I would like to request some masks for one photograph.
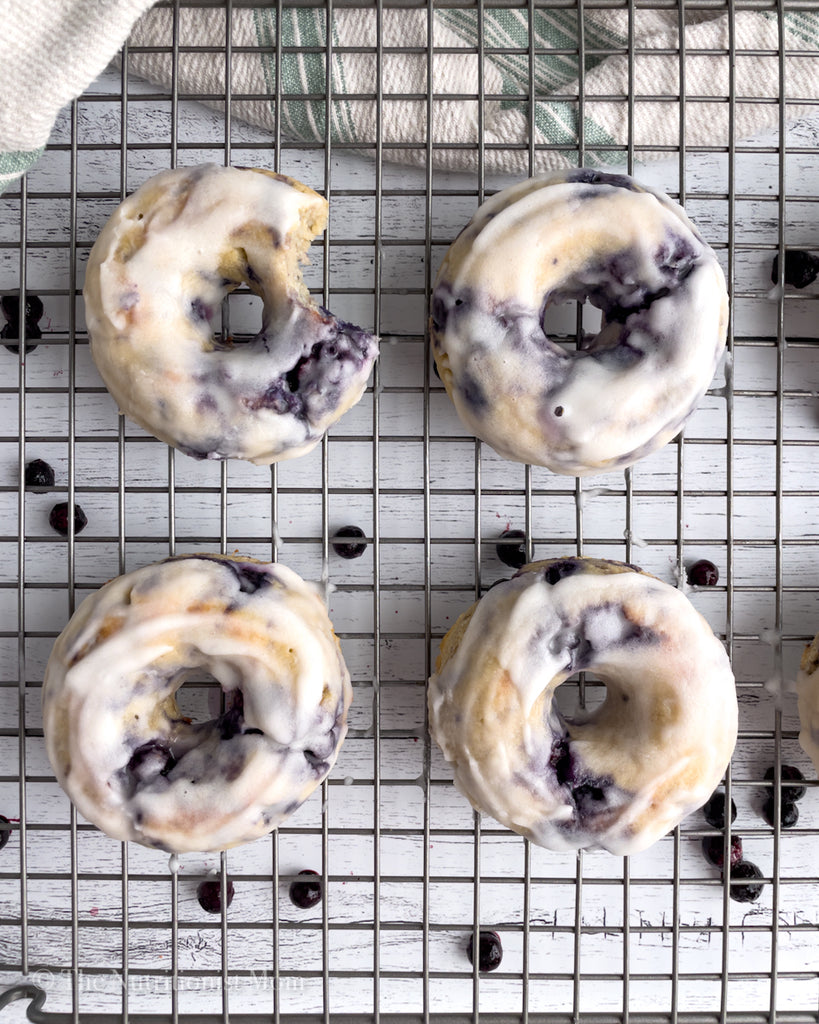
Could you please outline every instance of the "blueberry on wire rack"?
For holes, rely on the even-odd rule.
[[[64,536],[69,535],[68,502],[59,502],[53,506],[49,515],[49,522],[54,530]],[[88,522],[87,517],[80,505],[74,504],[73,515],[74,535],[80,534]]]
[[[5,339],[19,341],[20,331],[20,304],[18,295],[6,295],[0,298],[0,309],[6,321],[0,332],[0,338],[4,339],[5,346],[11,353],[19,353],[19,344],[5,344]],[[26,299],[24,323],[25,323],[26,344],[25,349],[26,353],[33,351],[38,346],[28,344],[29,341],[38,340],[42,337],[42,332],[38,325],[44,311],[43,303],[37,295],[28,294]]]
[[[724,839],[722,835],[705,837],[702,841],[702,847],[705,858],[713,865],[722,869],[724,865]],[[729,862],[731,869],[743,859],[743,849],[741,837],[732,833],[729,854]]]
[[[730,880],[729,895],[734,901],[743,903],[756,902],[761,897],[764,886],[762,879],[762,872],[756,864],[744,859],[730,868]]]
[[[292,903],[301,909],[309,909],[318,904],[322,898],[322,885],[321,880],[317,872],[311,869],[304,869],[299,872],[299,876],[308,876],[300,880],[296,880],[291,883],[289,890],[289,895]]]
[[[807,251],[795,249],[786,251],[785,256],[785,264],[784,279],[785,283],[798,289],[804,288],[813,282],[819,273],[819,259]],[[773,260],[771,279],[774,284],[778,283],[779,275],[779,254],[776,253]]]
[[[526,535],[522,530],[510,530],[503,531],[496,544],[496,552],[500,560],[505,564],[517,570],[527,563],[526,548]]]
[[[333,550],[341,557],[347,559],[354,559],[363,555],[367,546],[364,532],[359,526],[351,525],[340,528],[334,533],[331,539]]]
[[[24,472],[24,481],[26,489],[39,490],[44,490],[55,486],[55,473],[53,467],[42,459],[34,459],[26,464]]]
[[[721,791],[716,791],[704,806],[703,811],[706,820],[711,827],[715,829],[721,830],[725,828],[725,793]],[[737,812],[736,806],[732,798],[731,803],[731,820],[732,824],[736,820]]]
[[[700,559],[694,563],[688,568],[687,573],[688,583],[693,586],[715,586],[719,579],[719,573],[717,568],[710,560],[704,559]]]
[[[490,972],[496,970],[502,962],[503,952],[501,940],[497,932],[483,929],[479,934],[478,969],[482,972]],[[469,961],[474,965],[474,936],[470,936],[466,950]]]
[[[787,799],[783,793],[780,803],[780,827],[786,829],[793,828],[797,824],[799,817],[799,811],[795,801]],[[774,828],[776,818],[775,803],[773,796],[769,796],[763,804],[762,813],[767,823]]]
[[[0,814],[0,850],[8,843],[11,833],[11,824],[8,818]]]
[[[197,889],[197,896],[200,906],[209,913],[218,914],[222,909],[222,888],[220,879],[209,879],[201,882]],[[231,905],[234,895],[235,889],[233,881],[228,879],[226,885],[225,893],[226,899],[226,908]]]
[[[792,802],[800,800],[805,796],[807,789],[804,783],[805,779],[801,770],[794,766],[783,764],[780,769],[780,775],[782,782],[782,798]],[[775,767],[770,765],[763,776],[766,781],[773,781],[775,777]]]

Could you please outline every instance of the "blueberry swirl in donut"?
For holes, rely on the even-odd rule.
[[[302,280],[299,263],[305,260],[310,241],[325,228],[328,208],[327,200],[295,180],[263,170],[206,165],[163,172],[146,183],[118,207],[105,226],[90,254],[84,290],[92,356],[106,385],[123,412],[154,435],[195,458],[241,458],[263,465],[311,451],[331,424],[360,399],[377,354],[378,338],[316,306]],[[211,323],[224,297],[243,283],[264,301],[261,333],[247,343],[217,342]]]
[[[534,178],[499,192],[483,204],[449,249],[439,272],[432,299],[430,325],[433,352],[440,376],[465,426],[506,458],[546,466],[558,473],[579,475],[624,467],[662,447],[681,430],[710,383],[725,345],[728,305],[724,277],[717,259],[677,203],[627,177],[580,169]],[[543,321],[550,306],[569,300],[588,301],[602,311],[601,331],[571,351],[547,338]]]
[[[46,748],[57,779],[82,814],[110,836],[173,852],[220,850],[267,834],[304,801],[329,773],[345,735],[351,692],[349,675],[319,592],[286,567],[215,555],[192,555],[171,558],[116,578],[83,602],[57,640],[47,666],[43,688],[43,717]],[[225,694],[225,710],[213,721],[194,723],[180,715],[174,694],[190,675],[205,673],[217,678]]]
[[[428,694],[431,733],[454,769],[455,784],[475,807],[540,845],[554,850],[600,847],[617,854],[635,853],[653,843],[709,798],[729,763],[736,742],[738,713],[734,679],[722,644],[683,593],[629,565],[598,559],[568,558],[529,564],[510,580],[495,586],[457,621],[444,639]],[[555,704],[555,689],[573,675],[585,670],[606,683],[606,701],[594,711],[569,720]]]

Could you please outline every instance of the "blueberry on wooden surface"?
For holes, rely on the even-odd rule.
[[[208,879],[199,883],[197,890],[197,896],[200,906],[209,913],[218,914],[222,911],[222,888],[220,879]],[[226,885],[226,908],[231,905],[234,895],[234,883],[228,878]]]
[[[69,535],[68,502],[58,502],[52,509],[49,515],[49,522],[54,530],[64,536]],[[79,504],[75,504],[73,511],[74,533],[78,534],[84,529],[88,522],[87,517]]]
[[[331,540],[333,549],[338,556],[348,559],[354,559],[364,555],[367,545],[364,531],[357,526],[345,526],[335,532]]]
[[[700,559],[689,567],[687,574],[689,584],[695,586],[715,586],[719,579],[719,573],[717,568],[711,561],[704,559]]]
[[[785,283],[799,289],[803,288],[812,283],[819,273],[819,259],[808,252],[796,249],[787,251],[785,255],[785,270],[784,277]],[[771,277],[772,283],[777,284],[779,277],[779,254],[774,255]]]
[[[716,867],[723,868],[724,864],[724,836],[710,836],[702,840],[702,847],[705,858]],[[732,868],[743,859],[742,839],[737,835],[732,834],[730,849],[730,864]]]
[[[782,783],[782,798],[792,802],[802,799],[806,793],[806,785],[793,785],[789,783],[801,783],[805,782],[803,773],[796,767],[791,765],[782,765],[780,771]],[[766,771],[764,777],[768,781],[772,781],[775,776],[775,766],[770,766]]]
[[[526,542],[526,536],[524,532],[519,530],[506,530],[501,534],[496,547],[496,552],[500,560],[505,564],[513,568],[518,569],[525,565],[527,561],[525,546]]]
[[[757,880],[762,878],[762,873],[756,864],[746,860],[742,860],[730,869],[730,875],[731,883],[729,887],[730,898],[738,902],[746,903],[755,902],[760,898],[764,886],[763,882]],[[739,882],[745,884],[735,884]]]
[[[299,872],[299,876],[307,876],[304,880],[292,882],[289,889],[289,896],[294,905],[302,909],[310,909],[319,903],[322,898],[322,885],[321,880],[317,872],[311,869],[304,869]]]
[[[35,459],[25,465],[24,478],[25,486],[32,489],[47,488],[53,487],[55,483],[55,475],[54,470],[48,463],[41,459]]]
[[[715,829],[721,830],[725,828],[725,793],[721,791],[716,791],[702,809],[707,822]],[[736,806],[732,798],[731,803],[731,823],[735,821],[737,814]]]
[[[780,804],[780,826],[783,828],[792,828],[797,824],[799,816],[798,807],[794,801],[786,799],[783,793],[783,797]],[[765,802],[762,809],[763,816],[768,824],[773,827],[775,823],[775,802],[771,795]]]
[[[11,833],[11,825],[8,819],[4,816],[0,815],[0,850],[8,843]]]
[[[496,970],[501,964],[503,953],[500,936],[494,931],[487,930],[479,932],[479,943],[478,966],[480,972],[488,972]],[[473,936],[470,936],[467,946],[467,956],[470,962],[474,964],[474,955]]]

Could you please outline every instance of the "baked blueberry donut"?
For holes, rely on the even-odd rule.
[[[575,476],[625,467],[663,446],[681,430],[711,381],[725,345],[729,309],[724,277],[715,255],[677,204],[626,176],[579,169],[534,178],[499,192],[483,204],[449,249],[437,278],[431,305],[431,340],[439,374],[465,426],[505,458],[546,466],[556,472]],[[567,300],[588,301],[603,312],[600,332],[570,351],[547,338],[543,319],[550,306]]]
[[[799,744],[810,758],[818,773],[819,771],[819,633],[804,650],[797,676],[797,691],[800,725]]]
[[[295,180],[263,170],[205,165],[159,173],[123,202],[107,222],[90,254],[84,292],[92,356],[106,385],[123,412],[155,436],[197,459],[241,458],[262,465],[308,453],[328,428],[361,397],[377,353],[377,338],[314,305],[299,268],[312,239],[325,228],[328,206],[325,199]],[[219,343],[210,324],[224,296],[243,284],[264,300],[262,331],[247,344]]]
[[[491,590],[456,621],[444,640],[428,693],[430,728],[446,759],[454,765],[455,784],[476,808],[540,845],[555,850],[598,847],[623,856],[648,847],[709,798],[730,761],[737,737],[738,711],[734,680],[725,649],[683,593],[630,565],[600,559],[568,558],[533,563]],[[592,672],[606,684],[606,701],[594,711],[575,718],[565,718],[555,703],[555,691],[565,680],[582,670]]]
[[[349,675],[319,592],[284,566],[214,555],[173,557],[113,579],[81,604],[56,642],[48,663],[43,686],[43,721],[47,752],[58,781],[84,816],[110,836],[172,852],[221,850],[266,834],[300,806],[329,773],[346,734],[351,691]],[[174,694],[191,674],[208,672],[218,680],[225,694],[225,711],[214,720],[195,724],[180,714]]]

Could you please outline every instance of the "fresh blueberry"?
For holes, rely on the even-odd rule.
[[[478,965],[479,971],[486,972],[494,971],[500,966],[503,955],[502,945],[500,937],[496,932],[487,930],[479,932],[479,948]],[[470,962],[474,964],[474,955],[473,936],[470,936],[467,946],[467,956]]]
[[[524,532],[519,530],[507,530],[502,533],[496,546],[496,552],[500,560],[505,564],[513,568],[518,569],[525,565],[527,561],[525,546],[526,542],[526,536]]]
[[[19,339],[20,332],[19,297],[15,295],[7,295],[0,298],[0,308],[7,322],[0,331],[0,339]],[[41,339],[42,333],[38,324],[43,315],[43,303],[37,295],[27,295],[25,314],[25,331],[27,341]],[[9,344],[5,346],[10,352],[19,353],[19,345]],[[38,346],[26,344],[26,352],[32,351]]]
[[[715,586],[719,579],[719,573],[717,567],[710,561],[702,558],[690,566],[687,572],[688,580],[689,584],[695,586]]]
[[[363,555],[366,549],[365,533],[358,526],[345,526],[335,532],[332,539],[333,550],[341,557],[348,559],[354,559]]]
[[[48,463],[41,459],[36,459],[26,464],[24,474],[24,480],[26,488],[36,489],[53,487],[55,483],[55,475],[54,470]]]
[[[322,898],[322,885],[321,880],[317,872],[311,869],[304,869],[299,872],[299,876],[310,876],[309,880],[297,881],[292,882],[289,889],[289,895],[293,904],[301,909],[310,909],[319,903]]]
[[[783,792],[783,797],[780,804],[780,824],[782,828],[792,828],[797,824],[799,816],[798,807],[794,801],[786,799]],[[773,827],[775,823],[775,803],[773,797],[769,796],[764,803],[762,811],[764,817],[767,823]]]
[[[49,522],[53,529],[64,536],[67,536],[69,531],[68,508],[68,502],[58,502],[52,509],[49,515]],[[84,529],[88,522],[87,517],[81,507],[75,503],[73,512],[74,530],[75,535],[80,533]]]
[[[764,883],[756,880],[762,878],[762,874],[759,868],[751,862],[746,860],[742,860],[730,869],[731,884],[729,888],[730,898],[738,902],[747,903],[758,901],[762,893]],[[748,884],[733,884],[738,881],[744,882]]]
[[[563,579],[576,573],[582,569],[581,563],[578,560],[568,559],[566,560],[553,562],[545,571],[545,580],[550,585],[555,585]]]
[[[812,283],[819,273],[819,259],[804,250],[790,250],[785,253],[785,272],[784,277],[785,283],[796,288],[803,288]],[[778,283],[779,273],[779,254],[774,255],[771,279],[774,284]]]
[[[703,807],[703,812],[707,822],[715,829],[722,830],[725,828],[725,793],[717,790]],[[731,823],[735,821],[737,814],[736,806],[732,798],[731,803]]]
[[[11,832],[11,825],[8,819],[4,816],[0,815],[0,850],[8,843]]]
[[[197,896],[201,907],[209,913],[218,914],[222,912],[222,894],[221,881],[217,879],[210,879],[201,882],[197,889]],[[234,895],[234,883],[228,878],[226,885],[226,908],[231,905]]]
[[[724,840],[722,836],[711,836],[702,840],[702,847],[704,856],[709,862],[717,867],[722,868],[724,864]],[[738,835],[732,834],[730,850],[730,864],[732,868],[743,859],[743,853],[742,840]]]
[[[796,786],[786,784],[793,782],[804,782],[804,775],[797,767],[789,765],[781,765],[782,794],[783,799],[792,802],[800,800],[806,793],[806,787],[803,785]],[[772,765],[766,771],[764,776],[765,780],[772,781],[775,775],[775,770]]]

